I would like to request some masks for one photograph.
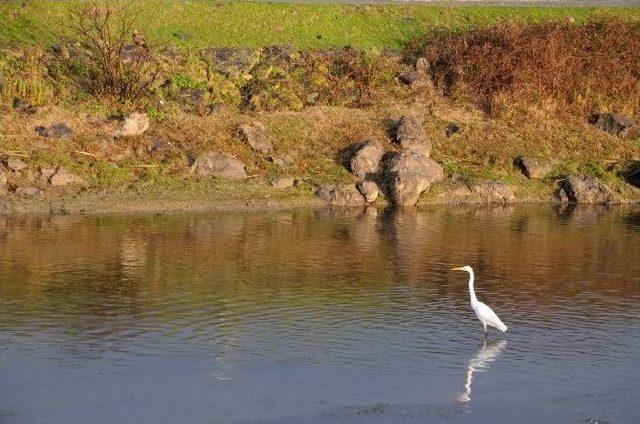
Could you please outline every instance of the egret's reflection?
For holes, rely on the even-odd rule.
[[[458,396],[458,402],[467,402],[471,401],[471,389],[474,373],[477,371],[482,371],[487,369],[490,362],[493,362],[503,351],[507,344],[506,340],[501,340],[499,341],[485,342],[475,355],[469,362],[466,376],[465,391]]]

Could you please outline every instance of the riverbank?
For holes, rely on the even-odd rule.
[[[3,213],[145,212],[260,209],[318,205],[321,201],[314,194],[323,186],[341,187],[355,184],[359,178],[349,171],[352,147],[363,140],[378,140],[385,151],[397,154],[403,150],[388,133],[389,124],[409,112],[416,114],[417,108],[407,109],[397,105],[380,110],[366,110],[324,107],[295,112],[276,112],[254,115],[227,113],[224,117],[181,114],[172,121],[152,122],[153,134],[137,137],[135,141],[108,141],[110,134],[118,129],[118,121],[107,120],[84,126],[81,135],[72,138],[46,139],[31,129],[40,124],[48,128],[65,114],[66,121],[76,132],[87,117],[81,114],[69,119],[69,115],[54,109],[31,115],[15,114],[10,122],[5,120],[5,129],[15,128],[14,137],[6,137],[3,148],[14,154],[7,157],[24,163],[25,169],[3,172],[8,178],[3,201]],[[560,182],[569,174],[595,175],[625,202],[639,201],[638,189],[624,180],[622,157],[634,157],[636,141],[611,136],[586,124],[568,127],[562,122],[541,118],[535,121],[487,118],[477,113],[448,108],[445,102],[425,112],[424,130],[433,144],[431,157],[443,166],[445,174],[443,181],[434,182],[417,203],[479,203],[556,202]],[[206,176],[200,177],[193,169],[193,159],[203,152],[223,150],[245,164],[246,174],[236,181]],[[264,122],[274,155],[258,153],[236,133],[238,126],[248,122]],[[512,160],[522,154],[545,159],[551,166],[544,175],[529,179]],[[510,187],[507,195],[471,192],[471,188],[488,181]],[[79,180],[72,178],[54,185],[47,174],[62,167]],[[464,129],[458,134],[446,135],[453,116]],[[384,192],[373,204],[385,205],[390,202]],[[19,192],[19,187],[33,187],[38,191],[34,194]],[[285,164],[275,163],[279,155],[293,162]],[[567,159],[554,159],[553,149]],[[195,148],[197,140],[207,144]],[[203,138],[194,137],[200,131]]]
[[[640,85],[633,67],[640,50],[640,10],[619,17],[621,9],[578,9],[558,8],[500,8],[380,5],[372,6],[221,3],[218,8],[240,8],[237,18],[252,11],[268,25],[276,25],[278,13],[338,13],[340,26],[355,15],[373,25],[380,14],[409,13],[421,35],[398,38],[398,49],[382,34],[366,36],[377,48],[358,41],[355,47],[330,47],[321,36],[317,50],[304,44],[304,31],[285,45],[270,45],[269,37],[245,43],[244,47],[218,46],[225,41],[208,32],[186,41],[154,46],[152,40],[167,41],[151,19],[149,5],[137,9],[142,30],[125,34],[112,66],[132,73],[126,78],[108,83],[100,63],[100,43],[93,45],[79,34],[59,36],[55,45],[24,18],[42,5],[28,2],[2,4],[3,23],[9,23],[2,39],[2,213],[148,212],[263,209],[319,205],[420,205],[432,203],[519,203],[528,202],[627,203],[640,201]],[[213,5],[196,2],[194,6],[213,13]],[[57,2],[48,14],[63,13]]]

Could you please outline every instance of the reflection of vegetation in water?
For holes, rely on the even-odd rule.
[[[73,322],[86,314],[104,317],[118,329],[155,310],[167,321],[205,305],[223,334],[233,334],[247,316],[258,316],[271,308],[280,308],[279,317],[292,320],[294,310],[344,305],[367,314],[390,305],[374,287],[397,285],[414,292],[415,302],[424,302],[425,296],[467,299],[466,285],[443,285],[448,264],[482,258],[477,264],[483,289],[493,293],[509,292],[509,307],[517,307],[518,303],[536,301],[543,307],[585,289],[583,281],[589,281],[589,290],[606,290],[609,296],[636,296],[638,288],[631,277],[610,271],[623,268],[640,255],[633,210],[588,208],[555,211],[549,208],[532,211],[525,207],[513,208],[443,208],[420,212],[377,212],[373,210],[300,211],[259,214],[223,214],[198,216],[5,218],[3,223],[2,264],[2,285],[0,291],[3,307],[10,312],[13,300],[20,300],[21,317],[3,314],[5,320],[25,319],[31,311],[71,312],[63,318],[79,328],[90,327],[91,322]],[[604,268],[610,273],[607,279],[594,279]],[[522,267],[527,268],[527,279],[522,279]],[[601,253],[607,252],[605,265]],[[560,272],[572,277],[561,278]]]

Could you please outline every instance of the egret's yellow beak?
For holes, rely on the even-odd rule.
[[[461,271],[465,270],[464,267],[456,267],[451,269],[452,270],[461,270]]]

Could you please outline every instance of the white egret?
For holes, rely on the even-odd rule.
[[[474,273],[472,268],[468,265],[462,267],[452,268],[452,270],[459,270],[468,272],[470,276],[468,286],[469,288],[471,305],[477,317],[483,325],[486,339],[488,335],[487,332],[487,325],[495,328],[503,332],[507,332],[507,327],[490,307],[477,299],[474,290]]]

